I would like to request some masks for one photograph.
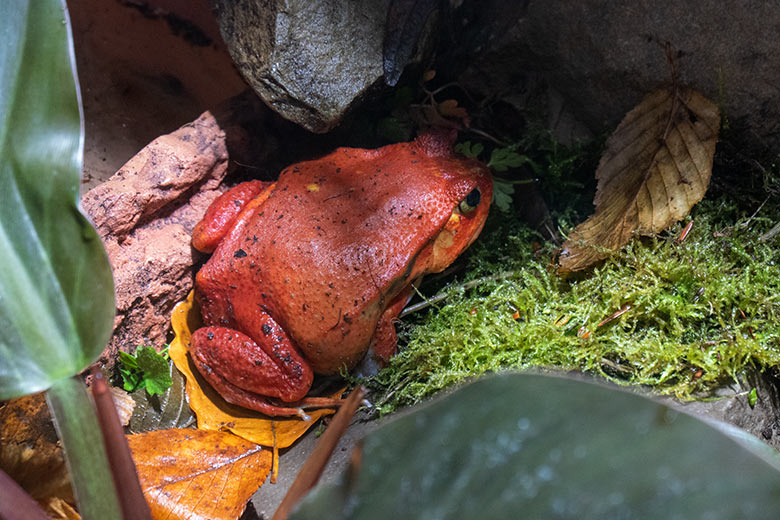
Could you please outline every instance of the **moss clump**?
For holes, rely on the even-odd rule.
[[[749,219],[721,229],[724,213],[733,209],[726,203],[704,202],[693,211],[694,226],[685,241],[677,243],[682,224],[656,238],[637,239],[591,272],[564,280],[552,270],[553,249],[533,252],[537,235],[503,215],[494,215],[470,258],[470,279],[484,279],[469,291],[461,285],[449,286],[447,302],[402,326],[401,344],[406,343],[387,368],[367,382],[382,394],[376,401],[381,412],[414,403],[438,390],[473,376],[508,368],[544,367],[597,373],[617,383],[651,385],[656,391],[685,399],[703,395],[741,375],[749,364],[763,369],[780,365],[780,238],[760,239],[779,218]],[[780,210],[765,207],[762,213],[780,217]],[[625,313],[602,324],[603,320],[622,308]]]

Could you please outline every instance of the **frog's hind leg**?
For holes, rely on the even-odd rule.
[[[208,253],[213,252],[226,233],[231,229],[243,210],[253,208],[263,203],[273,189],[275,183],[255,180],[241,183],[221,195],[214,200],[203,218],[194,228],[192,241],[193,247],[200,251]]]
[[[211,326],[196,330],[191,337],[190,352],[195,366],[202,375],[227,402],[274,416],[306,415],[302,409],[338,406],[342,403],[339,399],[317,398],[305,398],[313,379],[313,373],[278,325],[273,322],[273,326],[267,325],[262,329],[268,331],[268,340],[261,346],[247,335],[227,327]]]

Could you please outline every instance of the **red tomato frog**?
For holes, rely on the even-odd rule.
[[[189,351],[199,371],[227,401],[271,415],[303,415],[302,409],[323,404],[315,398],[306,398],[315,373],[330,374],[354,367],[367,355],[378,362],[385,361],[397,351],[394,322],[411,294],[413,284],[426,274],[440,272],[449,265],[478,237],[487,217],[493,189],[490,171],[476,160],[456,156],[452,150],[454,134],[427,133],[412,142],[395,144],[376,149],[340,148],[320,159],[298,163],[284,170],[275,184],[252,180],[239,185],[217,198],[192,234],[195,249],[213,254],[196,276],[196,292],[205,325],[193,333]]]

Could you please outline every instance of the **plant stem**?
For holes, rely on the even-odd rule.
[[[0,518],[7,520],[48,520],[48,516],[34,499],[9,476],[0,469]]]
[[[344,433],[356,411],[362,402],[365,392],[364,387],[356,387],[336,414],[323,434],[309,457],[301,468],[295,480],[288,490],[281,503],[273,515],[272,520],[286,520],[296,504],[316,485]]]
[[[121,512],[114,483],[103,442],[102,435],[92,402],[80,377],[77,375],[56,381],[47,392],[47,401],[53,417],[55,426],[63,445],[74,488],[74,492],[82,518],[90,520],[121,520]]]
[[[151,520],[151,515],[149,507],[144,497],[137,472],[128,443],[118,416],[112,395],[102,373],[98,370],[92,370],[93,380],[91,388],[98,420],[103,436],[112,473],[115,479],[124,520]]]

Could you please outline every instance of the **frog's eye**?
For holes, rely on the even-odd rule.
[[[481,199],[481,193],[479,188],[475,188],[469,192],[467,196],[460,202],[458,208],[462,214],[466,214],[474,211],[479,204]]]

